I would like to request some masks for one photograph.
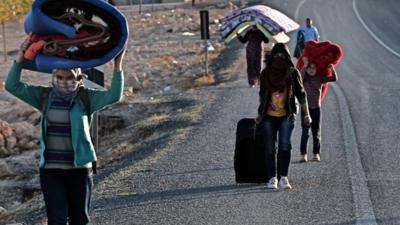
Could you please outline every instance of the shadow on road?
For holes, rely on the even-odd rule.
[[[227,185],[204,187],[197,187],[185,189],[179,189],[156,192],[150,192],[142,194],[136,194],[125,196],[118,196],[106,198],[103,198],[93,202],[94,204],[93,210],[97,211],[122,209],[126,208],[135,207],[139,205],[162,204],[174,202],[190,201],[198,199],[213,199],[221,197],[254,194],[263,192],[264,193],[279,193],[275,191],[268,191],[264,185],[252,184],[231,184]]]
[[[219,168],[206,169],[198,170],[184,171],[172,173],[154,173],[156,177],[157,176],[164,176],[162,177],[168,176],[185,175],[194,174],[198,174],[206,172],[213,172],[213,173],[217,172],[221,172],[229,170],[232,170],[233,172],[234,168],[232,167],[226,167],[224,168],[223,167]],[[148,172],[150,171],[145,171]]]

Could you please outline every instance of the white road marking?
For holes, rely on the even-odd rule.
[[[357,9],[356,2],[356,0],[353,0],[353,10],[356,15],[357,18],[369,34],[381,45],[390,52],[396,56],[400,58],[400,53],[397,52],[384,43],[380,38],[376,36],[374,32],[368,27],[360,15]]]
[[[306,1],[307,0],[302,0],[298,5],[296,8],[295,15],[295,19],[297,22],[298,18],[299,12],[302,6]]]

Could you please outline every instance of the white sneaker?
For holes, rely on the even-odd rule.
[[[281,177],[280,181],[279,182],[279,187],[283,189],[290,189],[292,188],[289,182],[287,177]]]
[[[274,177],[270,179],[267,184],[267,188],[270,189],[277,189],[277,187],[278,181],[276,177]]]
[[[300,162],[307,162],[308,161],[308,157],[307,154],[303,154],[305,155],[301,155],[301,159]]]
[[[313,159],[313,161],[320,161],[320,155],[318,154],[314,154]]]

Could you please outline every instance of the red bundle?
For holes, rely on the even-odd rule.
[[[328,68],[329,63],[335,66],[340,63],[343,56],[342,48],[337,44],[330,41],[317,42],[315,41],[308,41],[305,46],[303,50],[302,54],[298,60],[296,66],[300,71],[303,67],[303,57],[308,58],[310,63],[316,64],[317,68],[317,75],[328,76],[332,76],[331,72]],[[322,90],[321,99],[323,100],[326,94],[328,87],[327,83],[323,85]]]
[[[53,35],[41,35],[33,33],[29,33],[29,39],[32,43],[27,50],[24,55],[25,59],[33,60],[39,52],[41,52],[43,48],[48,42],[62,40],[77,40],[83,38],[89,37],[91,35],[89,32],[85,31],[81,31],[76,35],[72,38],[69,38],[64,35],[55,34]]]

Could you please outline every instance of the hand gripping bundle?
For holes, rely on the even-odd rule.
[[[299,59],[298,59],[296,67],[300,70],[303,68],[303,58],[307,57],[310,63],[315,63],[317,67],[317,75],[332,76],[331,72],[328,68],[329,63],[334,65],[334,66],[338,65],[343,57],[343,53],[342,49],[339,45],[328,40],[327,41],[317,42],[312,40],[307,42],[305,46]],[[322,90],[321,99],[323,100],[326,94],[328,88],[328,84],[326,83],[322,85]]]

